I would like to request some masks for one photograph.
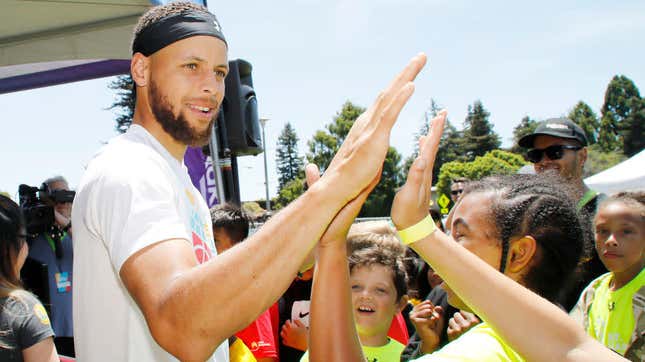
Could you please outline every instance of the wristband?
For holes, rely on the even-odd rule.
[[[301,266],[298,271],[297,274],[298,277],[302,277],[303,274],[314,266],[315,262],[316,261],[313,261],[309,263]]]
[[[402,230],[397,230],[397,232],[401,241],[404,245],[409,245],[426,237],[431,234],[436,230],[436,226],[434,221],[430,215],[429,215],[423,219],[416,224]]]

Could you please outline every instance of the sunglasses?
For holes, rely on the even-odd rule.
[[[551,160],[558,160],[562,158],[565,150],[579,150],[583,148],[579,146],[565,145],[555,145],[542,149],[533,149],[527,152],[527,158],[530,162],[534,163],[538,163],[542,160],[544,153]]]
[[[451,194],[454,195],[458,195],[462,193],[463,191],[463,189],[459,189],[461,190],[451,190]]]

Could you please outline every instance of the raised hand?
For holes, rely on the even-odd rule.
[[[417,223],[428,215],[428,210],[431,196],[432,176],[432,171],[441,136],[444,126],[447,114],[444,109],[431,121],[429,135],[420,139],[419,155],[415,160],[410,168],[405,184],[395,195],[391,212],[391,217],[394,224],[399,230],[404,229]]]
[[[413,58],[403,70],[378,97],[374,103],[356,120],[340,148],[326,170],[323,179],[329,178],[335,192],[342,194],[348,202],[353,199],[373,181],[377,176],[385,158],[389,145],[390,132],[402,108],[413,93],[414,87],[412,82],[426,63],[426,57],[423,53]]]
[[[409,315],[410,319],[422,341],[422,351],[427,354],[432,352],[439,348],[441,333],[445,325],[444,313],[442,307],[433,305],[431,301],[426,300],[414,306]]]
[[[359,212],[362,206],[369,194],[378,183],[381,174],[380,170],[369,185],[359,193],[360,194],[347,203],[339,212],[327,228],[320,241],[317,247],[324,247],[333,243],[340,243],[344,247],[348,231]],[[306,181],[310,187],[317,182],[320,178],[318,167],[314,164],[308,164],[305,168]]]

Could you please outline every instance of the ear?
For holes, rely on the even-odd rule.
[[[580,157],[581,167],[584,167],[584,165],[586,162],[588,155],[588,151],[587,147],[583,147],[580,151],[579,155]]]
[[[528,267],[536,253],[537,249],[537,241],[531,236],[525,236],[510,242],[506,271],[514,273],[519,273],[523,270]]]
[[[403,295],[400,299],[397,306],[398,308],[398,312],[400,312],[405,308],[408,303],[409,298],[408,295]]]
[[[148,76],[149,58],[140,53],[135,53],[132,58],[131,63],[131,67],[130,72],[136,86],[143,87],[148,84]]]

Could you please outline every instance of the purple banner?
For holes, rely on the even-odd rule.
[[[210,157],[206,157],[200,148],[188,147],[184,158],[184,162],[188,170],[189,175],[193,184],[200,192],[206,201],[209,208],[219,203],[217,196],[217,189],[216,180]]]

